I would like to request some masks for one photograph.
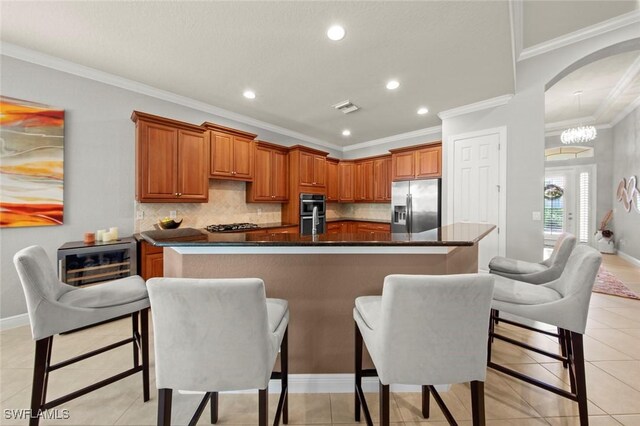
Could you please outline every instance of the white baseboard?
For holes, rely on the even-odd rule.
[[[5,318],[0,318],[0,331],[16,328],[22,326],[29,325],[29,318],[27,313],[22,314]]]
[[[636,266],[640,267],[640,260],[633,257],[621,251],[618,251],[617,253],[620,257]]]

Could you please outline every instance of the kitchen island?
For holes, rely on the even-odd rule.
[[[146,241],[156,246],[164,247],[164,277],[213,278],[256,277],[264,279],[267,297],[288,299],[290,310],[289,341],[289,368],[291,373],[306,374],[353,373],[353,322],[352,313],[355,297],[381,294],[384,277],[390,274],[456,274],[478,272],[478,242],[494,229],[493,225],[459,223],[416,234],[362,233],[354,234],[324,234],[315,236],[294,234],[211,233],[197,229],[180,229],[169,231],[148,231],[141,234]]]

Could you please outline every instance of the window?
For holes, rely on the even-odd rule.
[[[565,199],[564,195],[565,181],[564,176],[545,177],[544,211],[544,232],[548,235],[561,235],[564,231]]]
[[[589,221],[590,199],[589,194],[590,180],[590,176],[588,172],[581,172],[579,175],[579,241],[582,243],[588,243],[590,232],[589,227],[590,219]]]

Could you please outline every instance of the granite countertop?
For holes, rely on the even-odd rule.
[[[476,243],[494,229],[495,225],[464,223],[456,223],[420,233],[412,234],[367,233],[323,234],[314,236],[295,233],[271,234],[254,234],[243,232],[219,233],[210,233],[202,229],[186,228],[182,229],[142,232],[141,236],[149,243],[156,246],[256,246],[470,246]]]

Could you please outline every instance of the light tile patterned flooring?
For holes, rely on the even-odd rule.
[[[590,422],[593,426],[614,425],[640,425],[640,301],[597,294],[593,294],[585,343]],[[486,385],[486,414],[488,425],[578,425],[576,404],[489,370]],[[135,375],[61,406],[69,411],[70,419],[44,421],[40,424],[89,425],[154,425],[156,420],[156,395],[152,371],[152,399],[147,403],[142,402],[140,374]],[[6,409],[28,408],[33,358],[33,345],[28,327],[21,327],[0,333],[0,424],[27,424],[25,420],[8,419]],[[290,394],[290,424],[353,424],[353,393],[337,394]],[[49,399],[96,381],[131,364],[131,350],[129,346],[80,363],[52,374],[49,386]],[[560,365],[537,354],[495,342],[493,359],[561,386],[569,387],[566,372]],[[119,321],[67,336],[55,337],[52,361],[70,357],[128,335],[129,321]],[[223,394],[220,399],[220,424],[257,424],[257,394]],[[446,425],[444,418],[432,400],[432,418],[426,422],[420,415],[420,396],[416,393],[394,393],[391,403],[391,422],[413,424],[417,423]],[[470,402],[467,385],[455,385],[441,395],[460,424],[470,424]],[[636,292],[640,292],[640,269],[615,256],[605,256],[605,266]],[[174,394],[174,424],[185,424],[199,402],[200,396]],[[500,325],[504,333],[519,337],[552,350],[557,350],[557,342],[547,337]],[[378,419],[377,394],[370,394],[368,398],[374,420]],[[277,396],[273,393],[270,399],[272,417]],[[207,410],[198,424],[209,424]]]

